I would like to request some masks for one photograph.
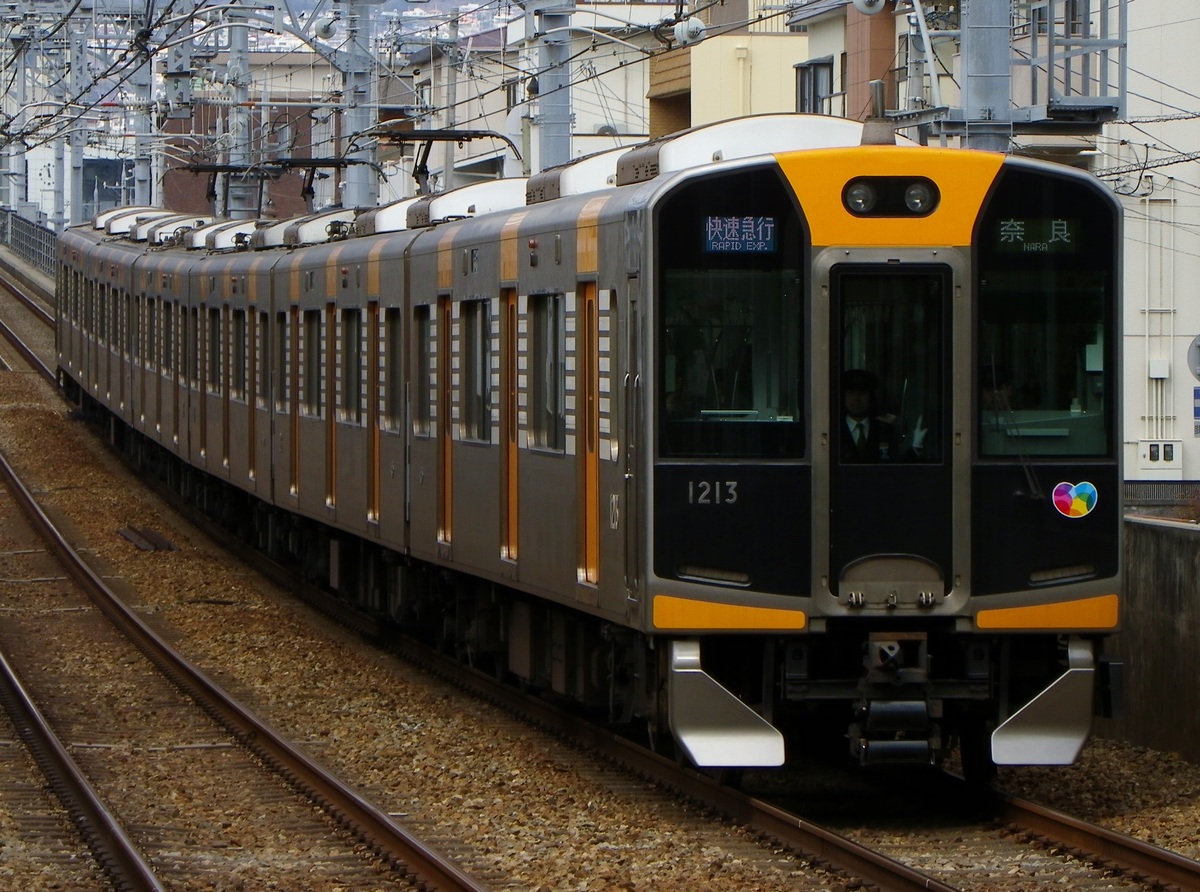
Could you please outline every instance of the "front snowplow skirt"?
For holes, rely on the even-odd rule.
[[[1000,725],[991,735],[992,760],[998,765],[1066,765],[1075,762],[1092,728],[1095,664],[1092,642],[1076,638],[1068,642],[1068,668],[1063,674],[1033,699]]]
[[[699,641],[675,640],[670,643],[670,669],[668,681],[669,724],[675,740],[697,767],[777,767],[784,763],[785,752],[783,736],[778,730],[704,671],[701,666]]]

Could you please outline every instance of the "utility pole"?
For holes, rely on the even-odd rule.
[[[253,160],[252,129],[249,123],[249,77],[248,22],[245,14],[235,7],[229,11],[229,57],[227,72],[232,88],[232,104],[227,113],[227,136],[229,143],[227,162],[231,170],[225,174],[228,198],[227,215],[232,219],[250,219],[258,216],[257,193],[250,170]]]
[[[70,156],[69,213],[71,225],[84,222],[83,171],[86,134],[82,120],[72,120],[69,132]],[[74,19],[70,24],[69,41],[69,58],[71,62],[69,92],[71,96],[82,96],[86,86],[86,24]]]
[[[350,150],[346,155],[346,160],[353,162],[346,167],[342,204],[347,207],[367,207],[376,204],[378,197],[378,181],[374,163],[374,149],[358,147],[354,141],[376,124],[378,116],[375,104],[376,88],[376,62],[374,50],[375,20],[374,11],[380,0],[345,0],[346,8],[348,49],[340,66],[343,72],[344,88],[343,102],[345,128],[350,141]]]
[[[27,188],[26,155],[21,135],[28,118],[26,90],[27,73],[26,69],[27,57],[31,42],[29,34],[19,25],[10,34],[10,41],[13,47],[14,76],[16,103],[16,114],[12,117],[11,130],[18,137],[10,142],[7,149],[11,206],[19,210],[24,202],[28,201]]]
[[[962,108],[967,122],[964,142],[966,147],[1003,153],[1008,150],[1013,130],[1013,124],[1010,97],[1012,88],[1009,3],[968,1],[962,8],[962,63],[964,80],[962,92]]]
[[[451,16],[448,27],[448,43],[445,55],[445,130],[454,129],[456,118],[459,21],[460,7],[454,7],[451,11]],[[446,139],[443,143],[444,156],[443,160],[442,191],[448,191],[456,185],[455,181],[454,164],[456,143]]]
[[[909,48],[924,62],[929,77],[931,106],[920,89],[909,97],[910,107],[888,115],[906,126],[922,126],[943,139],[957,136],[965,147],[1003,152],[1010,150],[1013,137],[1049,134],[1095,135],[1101,132],[1105,122],[1121,117],[1126,105],[1128,0],[1032,0],[1018,4],[994,0],[958,0],[957,5],[937,0],[907,0],[911,3]],[[962,70],[961,106],[942,106],[935,41],[957,41],[961,50]],[[854,0],[869,15],[895,8],[879,0]]]
[[[531,18],[529,31],[538,37],[540,50],[538,79],[539,85],[540,153],[539,168],[544,169],[564,164],[571,160],[571,106],[568,62],[572,5],[569,0],[533,0],[526,8],[526,16]]]
[[[150,140],[153,124],[150,112],[152,100],[152,55],[146,42],[149,38],[148,22],[142,20],[142,30],[138,31],[134,43],[134,49],[140,60],[130,79],[134,89],[134,113],[132,119],[132,128],[134,136],[134,204],[151,206],[155,201],[153,194],[150,151]],[[134,28],[138,27],[136,19],[132,24]]]

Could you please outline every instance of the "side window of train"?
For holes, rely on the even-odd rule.
[[[146,303],[145,350],[144,365],[151,370],[156,370],[158,366],[158,332],[159,316],[158,311],[159,303],[153,297],[147,297]]]
[[[231,394],[234,399],[243,400],[247,399],[247,361],[248,363],[246,313],[245,309],[237,308],[232,311],[232,320]]]
[[[413,399],[414,403],[413,415],[414,433],[423,436],[430,436],[432,419],[433,357],[435,347],[432,320],[432,309],[430,305],[422,305],[414,307],[415,362]]]
[[[322,371],[322,361],[324,353],[322,342],[322,315],[320,310],[305,310],[303,314],[303,383],[302,406],[303,414],[310,417],[321,417],[323,376]]]
[[[363,340],[364,335],[362,310],[358,308],[344,308],[341,313],[341,354],[342,358],[340,408],[340,420],[348,423],[361,424],[363,420],[362,400],[363,396],[363,366],[365,354]]]
[[[530,295],[529,300],[530,330],[528,371],[529,377],[529,427],[531,442],[535,447],[551,450],[562,450],[565,445],[565,388],[564,301],[562,295]]]
[[[222,379],[222,354],[223,338],[222,315],[220,306],[208,309],[207,328],[208,347],[206,371],[208,392],[215,395],[221,393]]]
[[[199,379],[200,323],[201,319],[198,307],[191,307],[189,315],[186,337],[187,351],[186,350],[187,377],[190,387],[194,389],[198,387]]]
[[[290,335],[288,325],[288,314],[285,309],[275,313],[273,363],[274,399],[275,411],[286,414],[290,412],[289,397],[289,377],[291,354]]]
[[[404,407],[403,391],[404,379],[402,362],[403,358],[403,334],[401,310],[395,307],[385,309],[383,323],[384,358],[383,428],[390,432],[400,432],[402,423]]]
[[[272,354],[270,347],[270,315],[265,311],[260,311],[258,315],[257,329],[254,335],[256,341],[255,352],[257,368],[256,404],[257,408],[267,408],[269,404],[270,372],[269,358]]]
[[[175,330],[174,320],[175,315],[173,303],[164,300],[163,305],[162,361],[162,370],[169,374],[176,374],[178,370],[174,368],[175,354],[174,346]]]
[[[492,369],[490,300],[470,300],[463,302],[461,309],[462,319],[462,344],[463,372],[461,380],[465,437],[473,441],[491,442],[491,379]]]
[[[125,303],[125,294],[119,289],[113,289],[110,295],[109,305],[110,321],[110,342],[113,347],[118,349],[122,346],[121,329],[122,310]]]
[[[100,284],[98,292],[96,317],[97,323],[97,335],[98,339],[101,344],[106,344],[108,339],[107,324],[107,303],[109,296],[109,287],[105,284]]]

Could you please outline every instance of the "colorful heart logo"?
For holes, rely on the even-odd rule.
[[[1098,492],[1094,485],[1088,482],[1073,484],[1062,482],[1057,485],[1053,492],[1053,503],[1056,509],[1063,515],[1070,518],[1077,518],[1085,516],[1093,510],[1098,500]]]

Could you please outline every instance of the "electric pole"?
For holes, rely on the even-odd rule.
[[[380,0],[345,0],[348,50],[341,57],[338,64],[343,74],[344,85],[343,102],[345,127],[350,143],[345,159],[351,162],[345,170],[345,185],[342,204],[347,207],[367,207],[376,204],[378,197],[378,181],[374,163],[374,148],[358,146],[360,135],[371,129],[378,121],[376,102],[376,62],[374,50],[375,26],[375,9]]]
[[[538,97],[540,126],[539,153],[539,165],[542,170],[570,162],[571,124],[571,110],[569,68],[570,27],[573,5],[567,0],[533,0],[526,8],[527,17],[531,19],[530,32],[535,34],[539,41],[539,93]]]
[[[448,42],[445,55],[445,119],[444,129],[449,130],[454,129],[456,118],[459,21],[460,9],[456,7],[451,10],[451,16],[448,26]],[[443,158],[442,191],[447,191],[455,187],[454,163],[456,143],[447,139],[443,144]]]

